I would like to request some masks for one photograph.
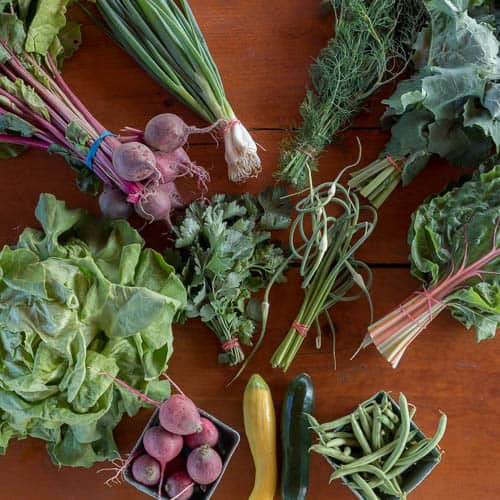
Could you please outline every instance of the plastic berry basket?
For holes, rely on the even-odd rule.
[[[403,493],[408,494],[414,490],[432,471],[439,464],[440,455],[439,448],[437,445],[427,456],[405,472],[402,476],[402,480],[401,489]],[[393,411],[396,415],[401,416],[399,405],[396,402],[390,395],[384,391],[380,391],[370,398],[361,404],[365,404],[374,400],[380,403],[384,395],[387,394],[388,399],[392,405]],[[412,420],[410,428],[412,431],[417,430],[416,438],[421,439],[427,438]],[[341,478],[344,483],[357,499],[365,500],[360,492],[350,487],[345,479]],[[377,492],[380,499],[385,500],[398,500],[398,497]],[[338,468],[340,464],[330,457],[324,457],[334,469]],[[339,427],[334,431],[340,431],[343,427]]]
[[[222,458],[223,465],[221,473],[215,482],[203,488],[197,486],[191,500],[207,500],[211,498],[220,482],[228,466],[230,461],[240,442],[240,436],[238,432],[208,413],[199,408],[200,415],[210,420],[216,426],[219,431],[219,442],[215,448]],[[151,487],[146,486],[136,481],[133,477],[130,470],[132,463],[122,472],[125,481],[144,493],[152,497],[157,498],[158,491],[157,486]],[[139,451],[143,448],[143,437],[145,432],[151,427],[159,425],[159,410],[156,410],[153,414],[131,452],[131,456]],[[181,453],[188,454],[188,449],[184,448]],[[163,492],[162,499],[167,500],[168,498]]]

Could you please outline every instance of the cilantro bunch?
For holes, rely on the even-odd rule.
[[[187,209],[181,220],[174,227],[177,268],[188,291],[188,303],[185,314],[190,318],[199,317],[215,333],[221,344],[223,352],[219,356],[219,362],[232,365],[240,364],[245,358],[241,345],[252,345],[252,338],[256,330],[256,321],[267,319],[267,302],[260,302],[254,294],[272,281],[284,281],[283,272],[287,265],[287,258],[279,245],[270,241],[271,234],[268,230],[286,229],[290,223],[290,205],[282,197],[286,192],[282,187],[268,189],[257,197],[247,194],[234,196],[222,194],[214,195],[210,202],[196,200]],[[173,251],[166,250],[171,256]]]
[[[433,155],[438,155],[454,165],[469,168],[476,168],[491,155],[500,151],[500,93],[499,70],[500,64],[498,35],[496,31],[500,9],[495,9],[494,2],[469,2],[465,0],[449,0],[445,2],[426,0],[425,4],[431,22],[420,32],[415,48],[414,59],[416,71],[410,78],[401,82],[392,96],[383,102],[388,106],[382,118],[383,127],[391,128],[392,136],[380,157],[365,168],[354,173],[349,183],[378,208],[401,182],[405,187],[424,169]]]

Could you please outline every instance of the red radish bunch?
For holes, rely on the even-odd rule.
[[[158,487],[158,499],[162,499],[162,487],[172,500],[186,500],[192,497],[196,485],[206,486],[214,482],[221,475],[223,464],[219,453],[214,449],[219,441],[219,430],[209,419],[202,417],[194,403],[182,393],[173,395],[162,403],[154,401],[115,377],[105,373],[119,384],[141,399],[159,409],[159,425],[148,428],[144,434],[142,444],[145,452],[135,456],[126,464],[135,480],[144,485]]]

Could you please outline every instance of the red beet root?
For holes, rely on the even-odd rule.
[[[190,477],[197,483],[203,485],[207,485],[215,481],[220,476],[222,469],[222,461],[218,453],[212,448],[206,445],[204,445],[192,451],[188,457],[187,464],[187,470]]]
[[[194,489],[194,483],[185,470],[181,470],[174,473],[168,477],[165,487],[165,491],[169,496],[171,498],[175,497],[176,500],[188,500],[193,495]]]
[[[211,447],[215,447],[219,439],[219,433],[217,427],[209,420],[201,416],[201,421],[202,429],[201,431],[193,434],[187,435],[184,440],[187,446],[193,449],[199,447],[203,445],[207,445]]]
[[[191,400],[182,394],[174,394],[161,405],[159,413],[159,418],[161,426],[169,432],[180,435],[187,435],[195,433],[202,429],[201,422],[201,418],[198,409]]]
[[[159,483],[161,473],[160,464],[153,458],[147,454],[144,454],[140,456],[133,462],[131,470],[133,478],[145,486],[153,486]]]

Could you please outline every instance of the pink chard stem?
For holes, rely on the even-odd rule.
[[[484,268],[500,256],[500,249],[496,245],[497,226],[494,232],[492,249],[484,256],[471,264],[467,264],[467,240],[466,240],[462,264],[458,270],[454,271],[453,266],[449,275],[431,288],[413,294],[400,305],[380,320],[370,326],[368,330],[368,335],[379,351],[395,368],[400,361],[405,351],[421,332],[425,330],[435,317],[449,305],[448,297],[463,286],[472,278],[482,279],[484,275],[497,273]]]

